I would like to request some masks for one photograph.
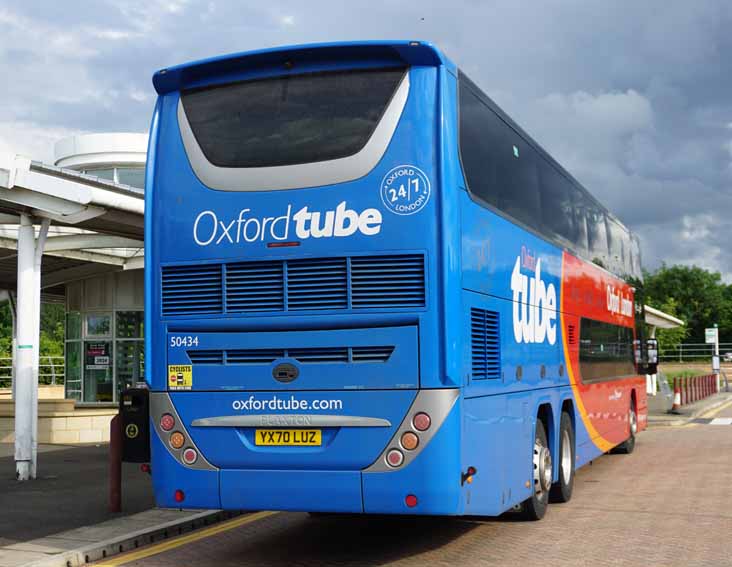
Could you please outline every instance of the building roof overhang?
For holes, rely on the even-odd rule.
[[[14,252],[17,247],[17,232],[21,214],[36,219],[49,219],[51,224],[45,246],[42,267],[42,287],[47,288],[77,279],[116,270],[144,268],[144,192],[139,189],[104,180],[74,171],[45,164],[14,154],[0,154],[0,288],[15,289],[17,262]]]

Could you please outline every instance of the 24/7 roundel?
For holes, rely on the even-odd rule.
[[[428,203],[431,193],[430,183],[426,174],[420,169],[411,165],[401,165],[391,169],[384,177],[381,182],[380,191],[382,202],[390,212],[400,215],[411,215],[421,210]]]

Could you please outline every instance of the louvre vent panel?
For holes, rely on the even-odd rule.
[[[501,377],[500,351],[500,322],[499,313],[481,309],[471,308],[471,345],[472,379],[497,379]]]
[[[162,311],[164,316],[175,315],[185,315],[208,314],[222,312],[223,295],[220,265],[204,266],[168,267],[162,268]]]
[[[263,365],[270,364],[280,359],[292,358],[303,364],[321,364],[357,362],[362,363],[376,363],[388,361],[394,350],[394,346],[363,346],[351,347],[318,347],[283,349],[204,349],[187,351],[192,364],[223,365]]]
[[[347,261],[344,257],[339,259],[315,259],[287,261],[287,270],[288,309],[292,310],[315,309],[343,309],[348,307],[348,294]]]
[[[292,358],[302,363],[343,363],[348,362],[349,358],[348,347],[330,347],[328,348],[315,348],[293,349],[288,350],[288,357]]]
[[[393,256],[365,257],[355,257],[351,259],[351,295],[353,308],[406,307],[425,307],[425,284],[424,257],[420,255],[395,255]]]
[[[210,350],[201,350],[189,351],[188,354],[192,364],[206,364],[219,365],[223,364],[224,351],[212,349]]]
[[[360,346],[358,347],[352,347],[352,360],[354,363],[359,362],[387,362],[392,355],[394,348],[393,346]]]
[[[226,358],[227,364],[268,364],[278,359],[286,357],[284,349],[232,349],[226,351]]]
[[[226,265],[226,309],[230,312],[280,311],[284,309],[284,275],[282,262],[244,262]]]
[[[569,325],[568,328],[568,341],[569,345],[575,345],[576,343],[576,335],[575,326],[573,325]]]
[[[164,317],[197,315],[277,312],[310,310],[379,309],[422,308],[426,306],[424,255],[387,255],[332,258],[319,258],[278,261],[237,262],[225,264],[164,267],[162,271],[162,312]]]

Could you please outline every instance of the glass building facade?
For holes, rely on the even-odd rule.
[[[121,391],[143,380],[144,364],[144,287],[143,270],[132,270],[114,273],[69,283],[66,287],[67,304],[65,352],[66,372],[65,389],[66,398],[73,399],[82,404],[106,404],[117,403]]]

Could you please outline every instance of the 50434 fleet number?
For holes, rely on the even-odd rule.
[[[187,347],[198,346],[199,342],[198,336],[170,336],[170,347]]]

